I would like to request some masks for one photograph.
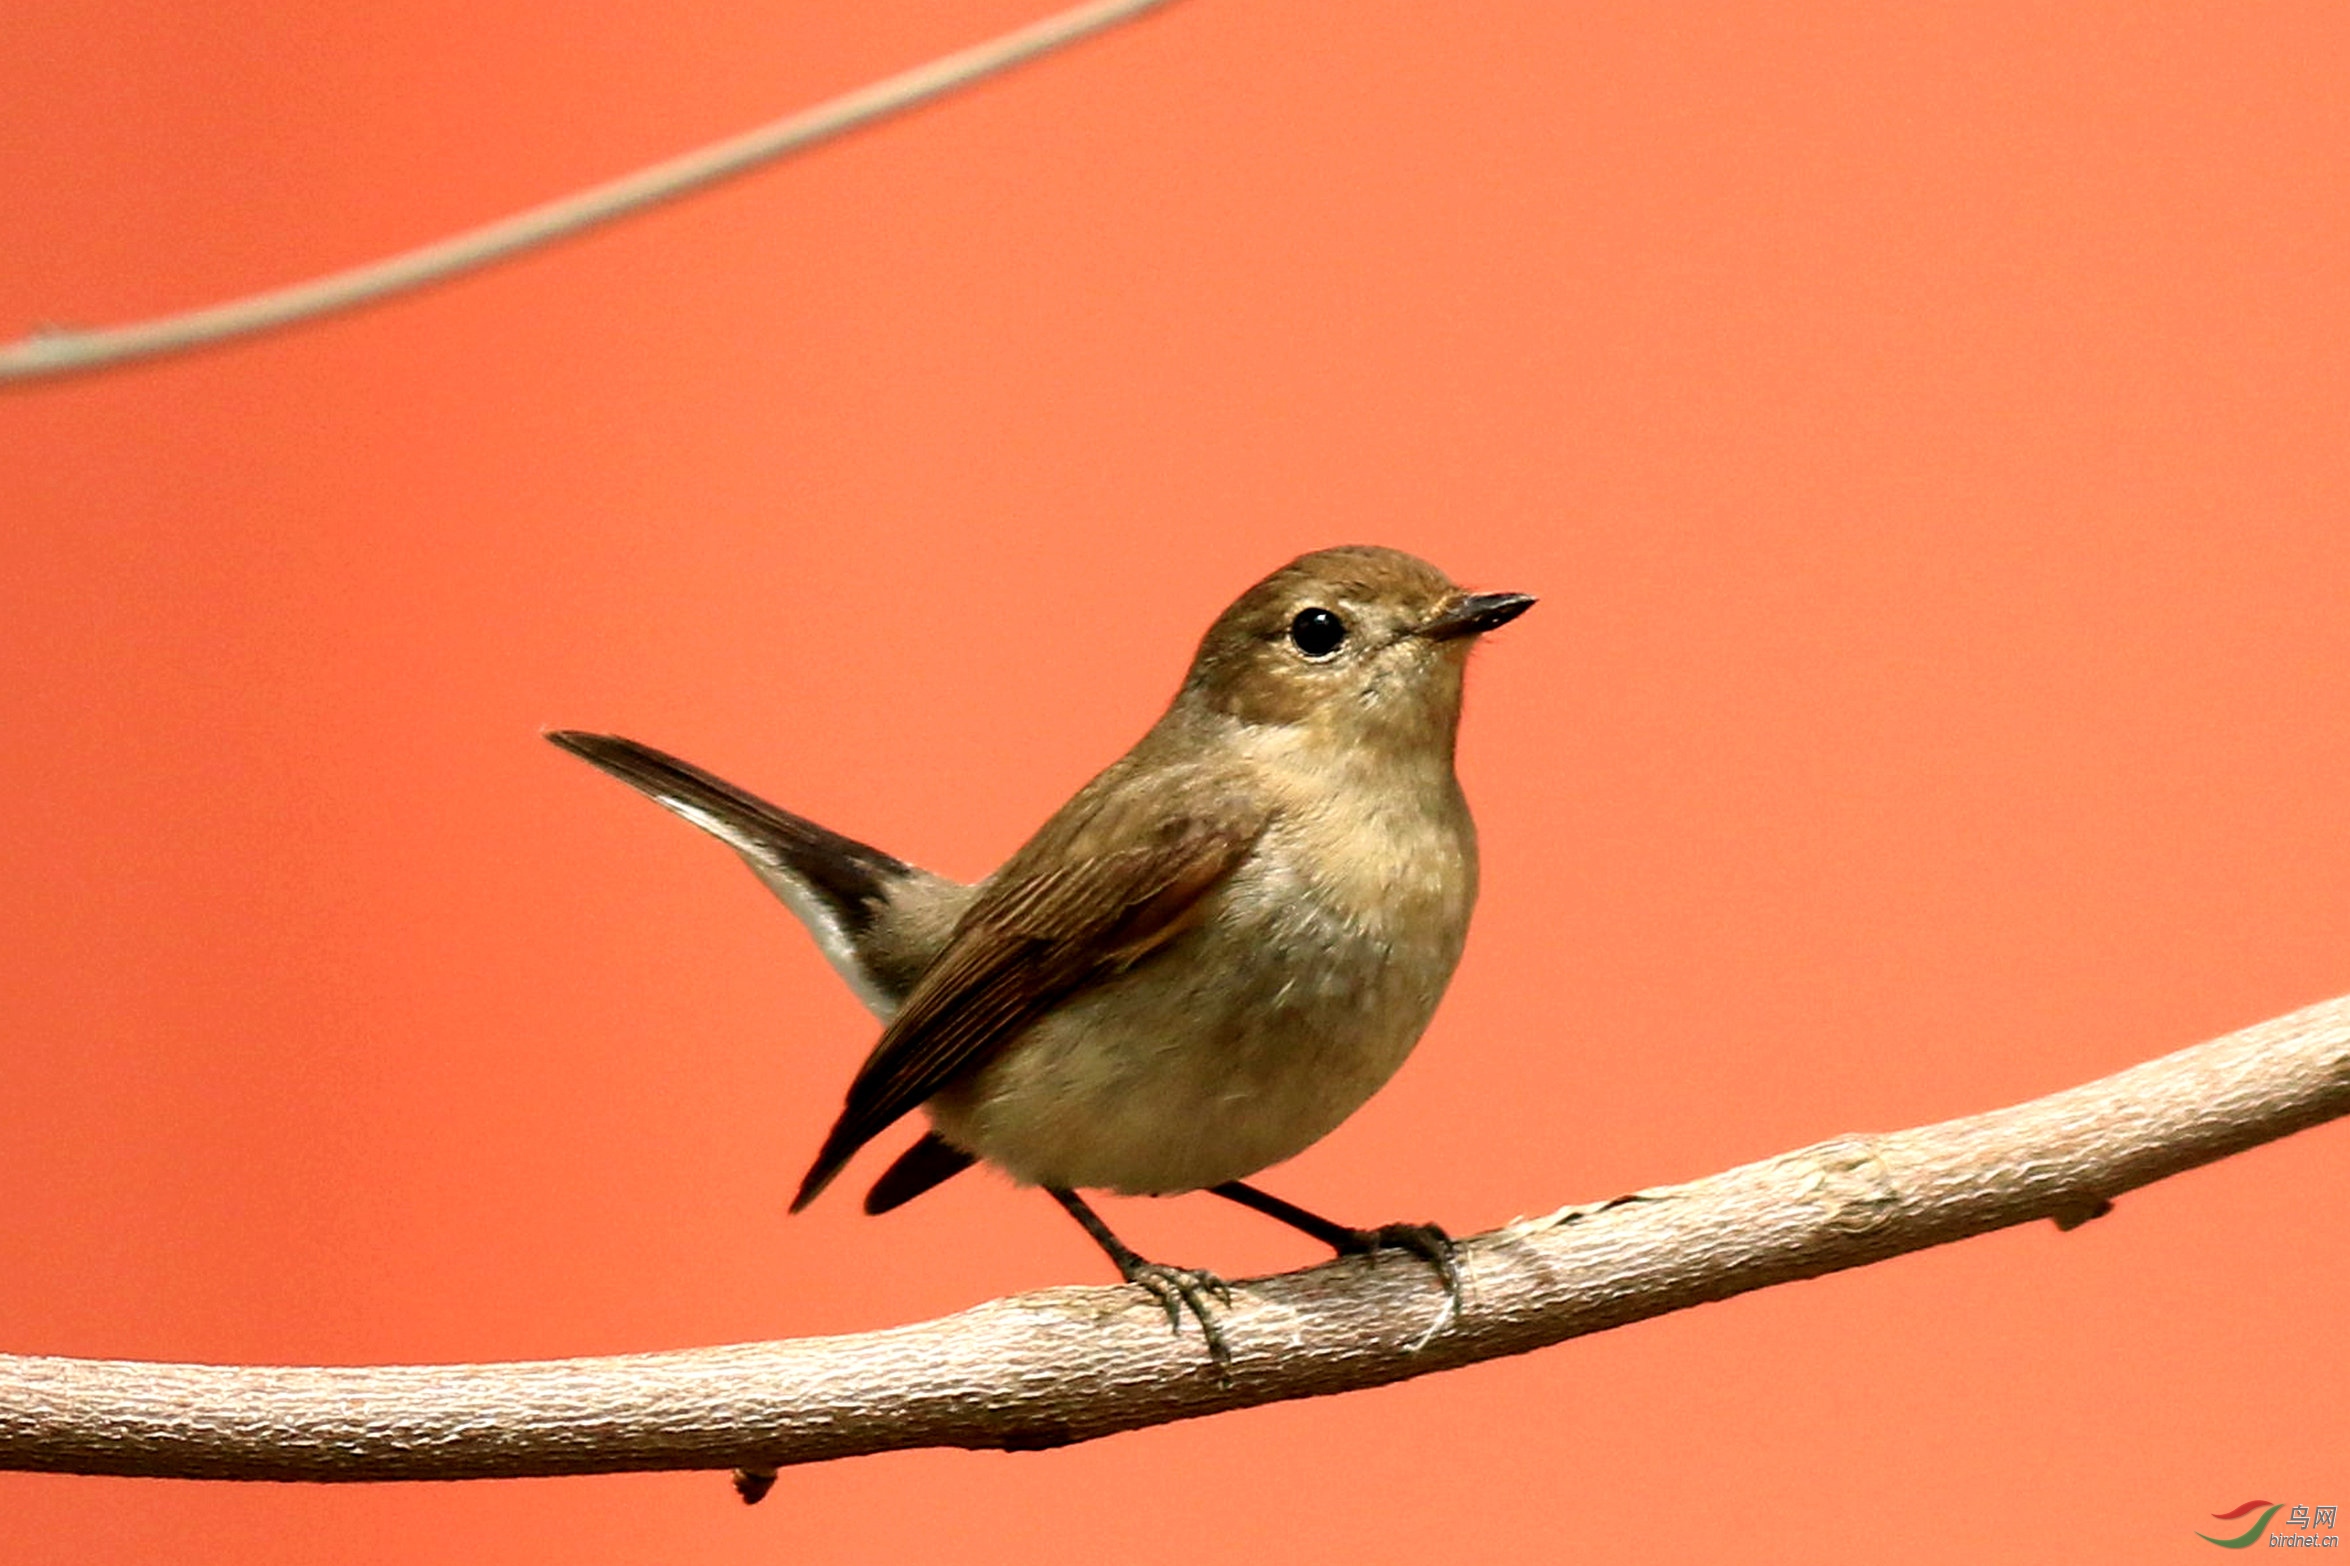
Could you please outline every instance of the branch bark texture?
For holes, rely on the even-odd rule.
[[[312,1481],[442,1480],[686,1468],[778,1467],[911,1447],[1041,1448],[1257,1404],[1375,1386],[1533,1349],[1676,1310],[2046,1217],[2068,1227],[2095,1215],[2117,1194],[2350,1112],[2350,996],[2019,1106],[1899,1133],[1844,1137],[1687,1184],[1521,1221],[1463,1243],[1468,1305],[1458,1321],[1431,1333],[1444,1302],[1431,1270],[1409,1258],[1351,1259],[1239,1286],[1226,1320],[1236,1362],[1229,1383],[1216,1379],[1196,1334],[1172,1335],[1162,1312],[1135,1288],[1059,1288],[995,1301],[937,1321],[857,1335],[575,1361],[399,1367],[240,1367],[0,1356],[0,1468],[135,1476]]]
[[[333,274],[212,306],[120,327],[88,330],[54,326],[0,347],[0,385],[91,371],[134,360],[190,350],[350,310],[504,260],[658,204],[692,193],[962,88],[1166,5],[1170,0],[1092,0],[1037,23],[672,160],[425,246]]]

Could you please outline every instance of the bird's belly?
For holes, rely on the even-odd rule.
[[[1215,924],[1179,939],[1175,950],[1063,1003],[973,1074],[943,1091],[926,1106],[940,1134],[1029,1184],[1106,1189],[1126,1194],[1174,1194],[1241,1178],[1296,1155],[1336,1127],[1391,1077],[1420,1038],[1459,954],[1461,918],[1421,921],[1422,938],[1397,946],[1393,929],[1372,932],[1300,918],[1294,904],[1281,929]]]

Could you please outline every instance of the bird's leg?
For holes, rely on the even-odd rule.
[[[1209,1188],[1212,1193],[1287,1224],[1330,1246],[1340,1255],[1374,1256],[1382,1249],[1405,1250],[1425,1260],[1438,1272],[1449,1301],[1448,1315],[1457,1317],[1463,1305],[1463,1284],[1456,1245],[1443,1229],[1433,1224],[1393,1223],[1366,1229],[1352,1228],[1328,1220],[1242,1182],[1234,1180]]]
[[[1230,1305],[1230,1286],[1212,1273],[1147,1261],[1123,1243],[1091,1208],[1071,1190],[1047,1187],[1048,1191],[1115,1264],[1127,1282],[1141,1286],[1164,1306],[1172,1329],[1179,1333],[1183,1310],[1188,1309],[1199,1324],[1220,1378],[1229,1375],[1230,1351],[1209,1301]]]

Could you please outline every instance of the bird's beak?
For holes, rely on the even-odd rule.
[[[1431,640],[1446,640],[1482,634],[1515,619],[1537,601],[1533,596],[1519,593],[1478,593],[1461,595],[1417,630],[1417,634]]]

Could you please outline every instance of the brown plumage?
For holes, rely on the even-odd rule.
[[[1052,1192],[1136,1283],[1198,1317],[1220,1364],[1227,1350],[1207,1300],[1223,1287],[1209,1275],[1142,1261],[1074,1193],[1082,1187],[1158,1196],[1205,1188],[1291,1223],[1344,1251],[1400,1245],[1430,1257],[1458,1301],[1449,1245],[1431,1225],[1349,1230],[1239,1183],[1319,1140],[1382,1085],[1416,1044],[1458,960],[1476,890],[1476,836],[1451,767],[1467,646],[1532,603],[1520,594],[1466,594],[1429,565],[1392,550],[1353,546],[1304,556],[1251,588],[1211,626],[1171,707],[1132,750],[1090,782],[980,887],[962,887],[780,810],[676,759],[616,737],[561,732],[548,736],[727,841],[809,926],[828,956],[887,1023],[792,1204],[805,1207],[866,1143],[918,1107],[933,1125],[874,1186],[866,1207],[886,1211],[980,1159]]]

